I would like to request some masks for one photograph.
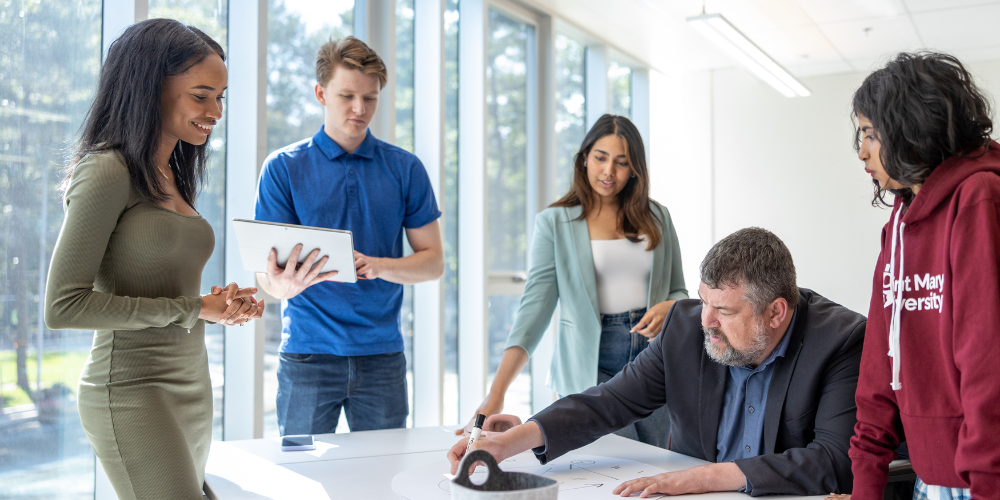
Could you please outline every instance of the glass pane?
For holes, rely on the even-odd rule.
[[[610,108],[612,114],[624,116],[631,119],[631,68],[613,61],[609,63],[608,80],[610,95]]]
[[[458,140],[459,136],[458,123],[458,38],[459,22],[458,0],[446,0],[444,17],[445,43],[445,74],[444,78],[445,96],[445,138],[443,198],[444,212],[443,222],[445,269],[443,278],[444,296],[444,325],[445,375],[443,391],[443,425],[453,425],[459,422],[458,391],[458,221]]]
[[[396,84],[395,93],[395,133],[396,145],[413,153],[414,134],[414,0],[397,0],[396,7],[396,63],[394,76]]]
[[[489,295],[488,300],[488,322],[489,326],[488,347],[488,353],[489,365],[487,387],[491,386],[497,369],[520,302],[520,295]],[[518,415],[523,422],[532,415],[531,408],[531,381],[530,364],[529,362],[511,384],[505,396],[503,413]]]
[[[491,9],[488,14],[486,91],[487,107],[487,161],[486,168],[487,198],[487,269],[491,272],[526,271],[528,163],[529,140],[528,133],[528,116],[534,116],[534,110],[529,109],[530,89],[535,83],[528,68],[534,57],[534,28]],[[490,295],[489,299],[488,334],[489,384],[499,363],[519,302],[518,295]],[[530,364],[525,368],[507,392],[504,411],[526,417],[530,415]]]
[[[414,140],[414,0],[396,0],[396,56],[395,76],[395,144],[412,153]],[[404,289],[404,297],[401,310],[401,329],[404,341],[404,351],[407,362],[407,386],[410,411],[407,418],[407,427],[412,427],[414,413],[413,360],[414,306],[413,297],[414,287],[408,284]],[[407,242],[404,251],[406,255],[413,254]]]
[[[70,2],[5,2],[0,5],[0,497],[30,499],[38,498],[93,499],[95,459],[79,418],[76,395],[79,376],[92,344],[93,331],[48,330],[43,323],[43,299],[48,263],[63,220],[62,197],[57,185],[62,181],[68,143],[75,139],[96,87],[100,63],[102,1],[82,0]]]
[[[314,96],[316,54],[321,45],[331,39],[336,40],[353,34],[353,0],[269,0],[267,70],[268,74],[267,103],[268,128],[267,133],[268,153],[297,141],[312,137],[323,123],[323,109]]]
[[[556,83],[555,88],[556,113],[555,118],[556,144],[556,181],[553,196],[557,199],[563,196],[569,189],[573,174],[573,156],[578,150],[586,132],[585,127],[585,44],[557,32],[555,40]]]
[[[295,142],[312,137],[323,123],[323,109],[314,96],[316,54],[321,45],[331,39],[340,39],[353,33],[353,0],[268,0],[267,108],[267,147],[268,153]],[[264,437],[278,436],[276,407],[278,355],[277,350],[281,339],[282,321],[280,308],[268,306],[265,310],[264,406]],[[345,416],[342,411],[338,432],[348,432]]]
[[[487,106],[487,208],[487,271],[526,271],[526,210],[528,146],[527,128],[528,112],[528,78],[527,65],[533,45],[534,28],[526,24],[509,18],[491,9],[488,15],[486,94]]]
[[[212,285],[225,286],[225,247],[226,121],[224,116],[213,131],[209,144],[209,157],[206,181],[194,206],[213,227],[216,241],[215,249],[202,274],[202,294],[208,294]],[[228,52],[227,39],[228,0],[149,0],[149,18],[171,18],[201,30],[210,36]],[[213,393],[213,440],[223,440],[224,346],[224,327],[214,324],[206,324],[205,335]],[[253,283],[241,284],[241,286],[253,286]]]

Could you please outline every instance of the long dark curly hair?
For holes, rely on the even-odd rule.
[[[906,186],[921,185],[943,161],[952,156],[978,156],[984,154],[990,143],[993,130],[990,99],[974,83],[971,75],[959,60],[951,55],[933,52],[899,53],[881,69],[868,76],[853,96],[853,122],[857,130],[857,116],[864,116],[872,122],[875,135],[880,144],[880,160],[889,177]],[[873,206],[889,206],[884,197],[886,191],[874,180]],[[908,202],[914,197],[911,188],[888,190]],[[856,132],[854,140],[855,151],[860,150],[861,134]]]
[[[69,178],[79,161],[89,154],[114,150],[122,156],[134,187],[150,201],[159,202],[168,198],[156,166],[155,157],[162,133],[162,92],[166,78],[184,73],[214,52],[225,61],[224,51],[218,43],[199,29],[168,19],[151,19],[131,25],[110,46],[107,58],[101,69],[96,95],[83,124],[81,136],[70,161],[63,187],[68,187]],[[184,201],[193,206],[198,188],[204,179],[208,140],[200,146],[178,141],[170,157],[169,166],[175,176],[177,187]]]
[[[626,146],[626,155],[633,174],[618,195],[619,209],[617,228],[632,242],[639,242],[642,235],[646,236],[648,250],[654,249],[661,241],[661,226],[663,222],[651,211],[649,193],[649,179],[643,142],[639,131],[629,119],[622,116],[606,114],[598,119],[586,135],[579,150],[574,156],[574,174],[569,192],[550,206],[555,207],[582,206],[583,210],[580,218],[584,219],[599,203],[588,178],[585,161],[595,143],[605,136],[614,135],[623,139]]]

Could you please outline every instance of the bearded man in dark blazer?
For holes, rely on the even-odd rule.
[[[853,480],[848,452],[856,418],[855,396],[866,319],[808,289],[797,288],[793,259],[780,238],[762,228],[744,228],[715,244],[701,264],[700,299],[680,300],[672,308],[653,344],[608,382],[558,400],[520,426],[476,440],[471,448],[488,450],[499,461],[531,448],[542,464],[641,419],[666,404],[671,419],[670,450],[714,463],[622,483],[613,492],[625,496],[635,492],[679,494],[740,490],[754,496],[777,494],[813,495],[850,492]],[[455,474],[468,442],[462,440],[447,453]],[[494,415],[490,421],[511,420],[512,416]]]

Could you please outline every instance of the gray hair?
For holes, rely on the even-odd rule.
[[[713,289],[718,289],[723,286],[738,287],[745,284],[746,288],[743,298],[752,304],[757,315],[762,314],[768,305],[778,298],[784,298],[792,310],[796,307],[799,297],[795,269],[791,254],[783,242],[771,232],[757,227],[750,227],[735,232],[715,244],[703,260],[700,267],[701,282]]]

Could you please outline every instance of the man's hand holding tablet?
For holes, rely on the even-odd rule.
[[[313,249],[302,263],[299,263],[299,257],[303,248],[303,244],[297,244],[293,249],[287,262],[296,265],[287,265],[283,268],[277,265],[277,252],[274,248],[269,253],[266,273],[257,272],[258,281],[267,293],[280,300],[287,299],[294,297],[310,286],[325,281],[329,281],[339,273],[335,271],[320,273],[329,258],[325,255],[317,260],[321,249]]]

